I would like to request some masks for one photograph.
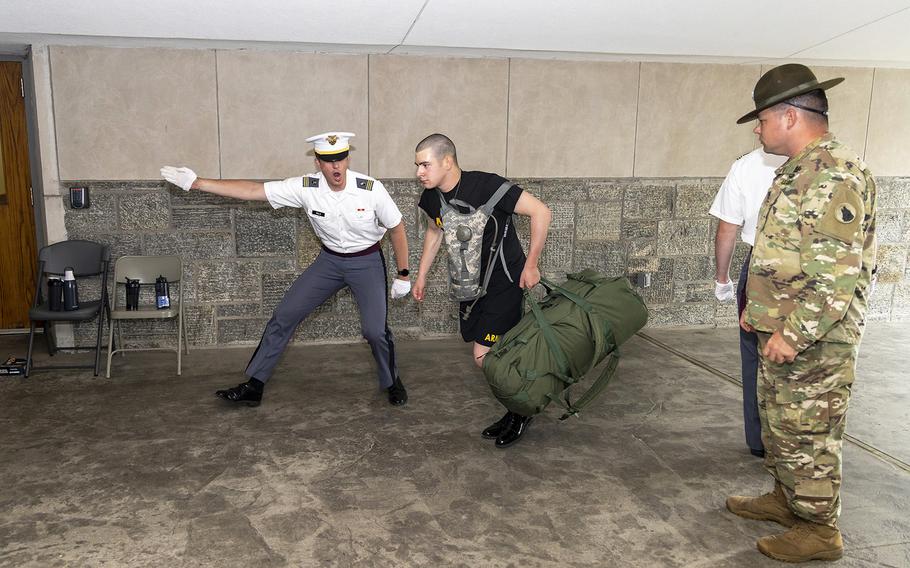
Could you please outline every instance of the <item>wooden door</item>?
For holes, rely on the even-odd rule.
[[[22,80],[22,63],[13,61],[0,61],[0,329],[23,328],[29,326],[28,311],[33,299],[37,252],[30,178],[27,132]]]

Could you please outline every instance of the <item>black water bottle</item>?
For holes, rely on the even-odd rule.
[[[63,306],[65,311],[73,311],[79,309],[78,291],[73,269],[69,267],[65,268],[63,286]]]
[[[156,296],[156,305],[157,309],[169,309],[171,305],[169,295],[169,285],[167,279],[161,274],[156,280],[155,286]]]
[[[63,311],[63,281],[58,278],[50,278],[47,283],[49,309],[53,311]]]
[[[125,286],[126,290],[126,311],[136,311],[139,309],[140,283],[140,279],[131,279],[127,277]]]

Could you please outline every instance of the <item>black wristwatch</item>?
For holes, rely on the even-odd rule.
[[[410,273],[408,268],[403,268],[405,269],[398,270],[397,274],[400,276],[404,277],[408,277]]]

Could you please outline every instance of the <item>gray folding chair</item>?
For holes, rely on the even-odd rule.
[[[182,260],[175,256],[122,256],[115,262],[114,277],[114,289],[109,336],[106,377],[110,377],[112,356],[117,352],[162,350],[177,351],[177,374],[182,375],[182,352],[188,353],[188,343],[183,319],[182,284]],[[177,318],[177,347],[124,347],[120,321],[125,320],[156,319],[168,319]],[[149,295],[140,293],[140,303],[137,310],[126,310],[126,278],[139,281],[141,287],[152,290],[152,299],[142,302],[142,298]],[[171,306],[166,309],[158,309],[154,303],[154,286],[158,276],[164,276],[170,285],[176,285],[176,299],[173,295],[175,287],[171,287]],[[115,324],[118,332],[118,348],[113,350],[113,336]]]
[[[27,378],[33,370],[54,369],[93,368],[95,377],[99,371],[101,340],[104,316],[109,313],[107,290],[107,280],[110,254],[107,246],[96,242],[81,240],[68,240],[43,247],[39,252],[35,294],[33,305],[29,311],[30,329],[27,352],[25,374]],[[32,361],[36,322],[40,320],[43,324],[49,353],[53,356],[58,349],[54,340],[51,323],[57,321],[79,322],[90,320],[98,316],[95,346],[87,346],[75,347],[71,349],[91,349],[95,351],[94,365],[61,365],[36,367]],[[85,299],[87,286],[81,289],[79,309],[70,311],[51,310],[49,300],[45,299],[47,276],[62,276],[66,268],[72,268],[77,279],[84,282],[84,278],[101,276],[100,298],[96,300]]]

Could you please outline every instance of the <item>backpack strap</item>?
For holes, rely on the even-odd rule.
[[[455,205],[464,208],[468,210],[468,215],[476,211],[476,210],[473,206],[462,200],[456,198],[449,201],[450,205]]]
[[[510,216],[506,220],[502,238],[498,248],[498,253],[504,272],[510,283],[514,283],[515,282],[508,268],[505,257],[504,248],[504,244],[512,217]],[[486,284],[483,288],[486,289]]]
[[[505,195],[514,184],[506,179],[494,193],[486,203],[479,208],[488,216],[492,215],[493,210],[498,203]]]
[[[439,197],[440,201],[440,218],[444,216],[446,212],[453,209],[445,199],[442,192],[436,187],[436,191]]]

